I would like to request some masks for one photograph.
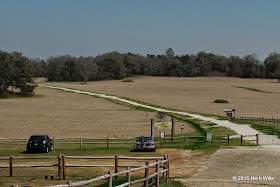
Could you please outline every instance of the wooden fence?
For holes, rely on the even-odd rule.
[[[136,139],[135,137],[123,138],[108,138],[110,137],[104,138],[85,138],[81,137],[79,138],[53,138],[54,146],[58,144],[76,144],[80,146],[81,149],[84,144],[96,144],[105,145],[108,149],[110,144],[112,145],[121,144],[129,144],[134,146],[135,148],[136,143]],[[17,145],[26,145],[28,141],[28,138],[0,138],[0,144]]]
[[[258,144],[259,146],[259,134],[255,134],[257,135],[241,135],[240,138],[241,142],[240,145],[242,146],[243,145],[244,137],[252,137],[252,139],[248,140],[247,138],[246,141],[255,141],[257,146]]]
[[[276,118],[271,117],[273,118],[256,117],[248,117],[242,116],[240,117],[234,117],[230,118],[233,120],[248,121],[253,121],[260,124],[271,125],[280,125],[280,119]]]
[[[124,187],[143,182],[145,187],[151,186],[152,185],[148,183],[151,179],[155,178],[155,186],[159,186],[159,182],[160,174],[163,174],[163,178],[164,178],[166,182],[168,182],[169,174],[170,157],[165,155],[164,157],[125,157],[115,155],[115,173],[112,173],[112,171],[108,171],[108,174],[99,177],[84,181],[73,183],[69,180],[67,184],[62,185],[58,185],[50,186],[48,187],[70,187],[87,185],[104,180],[108,180],[108,187],[112,187],[113,179],[113,178],[117,179],[119,175],[126,175],[126,183],[117,186],[120,187]],[[119,159],[142,160],[155,160],[157,161],[149,165],[149,161],[145,163],[147,164],[140,166],[118,166],[118,161]],[[145,170],[144,178],[142,179],[131,181],[131,175],[132,173],[138,171],[142,171],[140,170]],[[111,157],[90,157],[66,156],[62,156],[62,158],[76,159],[111,159]],[[91,165],[75,166],[65,165],[65,161],[63,161],[63,175],[62,173],[64,181],[67,178],[64,178],[65,174],[65,167],[96,167],[98,166]],[[125,167],[128,169],[124,171],[118,171],[118,167]],[[150,173],[150,168],[156,168],[155,173],[151,174]],[[101,166],[104,167],[114,167],[110,165],[106,165],[108,166]],[[161,170],[160,172],[160,168],[164,168]]]
[[[185,144],[187,147],[189,143],[194,142],[200,143],[207,142],[213,144],[217,142],[227,142],[227,146],[231,145],[230,144],[230,135],[214,135],[213,134],[212,139],[207,139],[207,136],[186,136],[174,137],[170,137],[160,138],[159,146],[161,147],[162,145],[162,143],[185,143]],[[259,144],[259,135],[257,134],[255,135],[240,135],[240,139],[241,139],[240,143],[241,147],[243,145],[244,137],[254,137],[254,139],[248,140],[245,141],[255,141],[258,146]],[[170,141],[166,141],[169,139],[170,139]],[[171,140],[173,139],[174,141]]]
[[[186,147],[187,145],[188,147],[189,143],[197,142],[195,143],[203,143],[208,142],[212,144],[216,142],[227,142],[227,145],[231,144],[230,143],[230,136],[228,135],[216,135],[211,137],[213,138],[209,140],[208,141],[207,136],[189,136],[185,135],[187,136],[172,137],[168,137],[160,138],[159,145],[159,147],[162,147],[162,144],[167,143],[185,143]]]
[[[8,157],[0,157],[0,160],[9,160],[9,165],[0,165],[0,168],[9,168],[10,177],[12,177],[14,176],[13,173],[14,168],[28,168],[45,167],[58,167],[58,170],[61,167],[60,162],[60,158],[55,156],[38,157],[16,157],[10,156]],[[58,159],[58,164],[54,163],[54,164],[35,165],[15,165],[13,164],[13,160],[22,160],[24,159]]]
[[[85,138],[81,137],[79,138],[53,138],[54,144],[54,146],[60,144],[77,144],[82,149],[83,145],[88,144],[104,145],[108,148],[113,145],[121,144],[126,145],[132,145],[133,148],[136,148],[136,137],[124,138]],[[212,139],[208,140],[206,136],[191,136],[185,135],[187,136],[183,136],[169,137],[167,136],[163,138],[159,137],[155,143],[157,146],[161,148],[163,144],[173,143],[183,143],[187,146],[191,143],[195,142],[200,143],[209,142],[213,144],[217,142],[227,142],[227,145],[230,145],[230,135],[214,135],[213,134]],[[26,144],[27,143],[23,143],[28,141],[28,139],[24,138],[20,139],[16,139],[0,138],[0,144],[22,145]],[[256,136],[254,135],[249,135],[252,136]]]
[[[93,182],[97,182],[101,180],[108,179],[108,184],[112,184],[112,177],[116,177],[114,178],[118,180],[118,176],[125,174],[127,175],[127,183],[123,184],[123,186],[128,186],[135,183],[144,182],[148,183],[147,181],[152,178],[156,177],[156,183],[158,184],[159,179],[159,175],[163,173],[166,181],[168,180],[169,174],[170,155],[165,155],[162,157],[135,157],[117,156],[119,155],[111,156],[100,157],[94,156],[66,156],[63,153],[57,156],[41,157],[11,157],[13,156],[5,157],[0,157],[0,160],[9,160],[9,165],[4,166],[0,166],[0,168],[10,168],[10,177],[14,177],[13,172],[14,168],[49,167],[58,167],[58,178],[61,180],[66,180],[66,167],[72,168],[89,167],[100,167],[104,168],[105,167],[114,168],[114,175],[111,171],[108,175],[103,176],[93,179],[76,183],[71,184],[71,181],[65,186],[80,186],[93,183]],[[66,159],[89,159],[93,160],[100,159],[113,159],[115,164],[113,165],[92,165],[66,164]],[[18,160],[20,159],[59,159],[57,164],[33,165],[14,165],[12,160]],[[156,160],[156,162],[152,164],[146,164],[145,166],[141,165],[119,165],[119,160]],[[140,180],[130,181],[131,172],[143,170],[145,169],[145,178]],[[156,168],[156,173],[149,175],[149,168]],[[119,171],[119,168],[128,168],[124,171]],[[158,170],[163,167],[162,171]],[[57,185],[60,186],[64,186],[66,185]]]

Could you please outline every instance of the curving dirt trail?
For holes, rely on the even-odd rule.
[[[248,125],[243,124],[241,125],[230,122],[226,120],[219,120],[209,117],[205,117],[200,115],[183,112],[176,111],[163,109],[161,108],[151,106],[142,104],[132,101],[125,99],[120,98],[117,96],[110,96],[105,94],[101,94],[85,91],[76,90],[62,87],[52,86],[42,85],[41,83],[40,87],[44,87],[72,92],[80,94],[84,94],[97,97],[111,99],[116,100],[136,106],[163,112],[177,114],[189,116],[193,118],[211,122],[216,124],[219,126],[221,126],[229,128],[233,130],[240,136],[241,134],[246,135],[254,135],[260,133],[260,132],[252,128]],[[270,143],[271,136],[267,135],[262,135],[260,140],[260,144],[270,144],[269,141]],[[280,139],[276,137],[274,137],[274,146],[279,145],[280,148]],[[245,141],[246,139],[249,140],[253,138],[249,137],[244,137]]]

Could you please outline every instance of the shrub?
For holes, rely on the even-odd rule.
[[[134,82],[133,79],[123,79],[122,82]]]
[[[213,102],[216,103],[229,103],[227,100],[217,99]]]
[[[164,117],[165,119],[166,113],[159,111],[156,116],[158,119],[162,120]]]

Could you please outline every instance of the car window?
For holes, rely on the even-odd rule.
[[[32,136],[31,138],[30,136],[30,141],[44,142],[42,141],[45,140],[44,137],[40,136]]]

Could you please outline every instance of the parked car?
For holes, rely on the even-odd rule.
[[[46,152],[47,154],[50,150],[51,151],[54,149],[53,140],[51,139],[46,135],[32,135],[29,139],[27,145],[27,152],[42,151]]]
[[[136,149],[139,150],[148,150],[155,151],[156,149],[155,141],[154,141],[153,137],[146,136],[142,136],[138,138],[136,142]]]

